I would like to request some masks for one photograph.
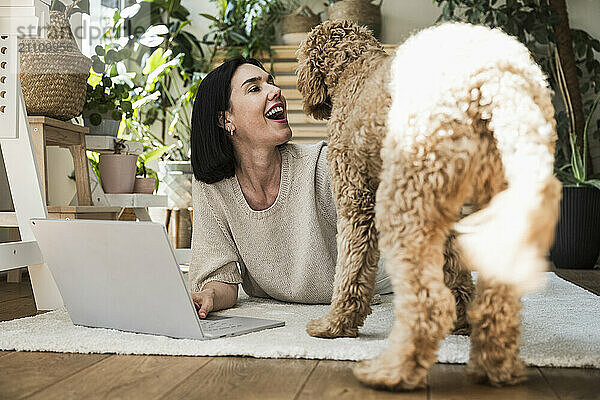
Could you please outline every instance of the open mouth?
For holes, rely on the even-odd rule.
[[[266,118],[271,120],[278,121],[282,121],[286,120],[285,116],[285,112],[284,108],[282,104],[278,104],[274,106],[265,114]]]

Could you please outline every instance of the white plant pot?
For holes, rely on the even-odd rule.
[[[168,195],[168,208],[185,208],[192,207],[192,185],[193,173],[190,161],[160,161],[158,173],[160,182],[158,194]]]
[[[102,115],[102,122],[98,125],[92,125],[89,119],[89,115],[92,113],[84,112],[82,116],[84,120],[84,125],[89,128],[89,135],[107,136],[111,136],[116,137],[118,133],[119,126],[121,121],[112,119],[108,114]]]

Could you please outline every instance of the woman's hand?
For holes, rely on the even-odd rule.
[[[198,314],[200,318],[206,318],[209,312],[213,310],[215,294],[215,290],[212,288],[208,288],[201,291],[202,292],[191,293],[192,299],[197,308]]]
[[[197,292],[192,292],[191,295],[193,301],[198,310],[198,314],[200,318],[206,318],[209,312],[216,311],[232,307],[236,304],[238,292],[238,284],[231,284],[218,281],[212,281],[204,285],[203,291]]]

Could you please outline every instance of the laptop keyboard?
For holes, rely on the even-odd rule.
[[[243,325],[239,319],[224,317],[208,317],[210,318],[200,320],[201,326],[203,330],[212,331],[214,332],[217,331],[236,329],[242,328]]]

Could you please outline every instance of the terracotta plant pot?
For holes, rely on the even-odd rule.
[[[134,186],[133,193],[152,194],[153,194],[155,187],[155,178],[151,178],[136,177],[135,180]]]
[[[135,182],[137,155],[117,154],[101,154],[99,158],[99,170],[101,183],[105,193],[113,194],[122,193],[133,193],[134,186]]]

